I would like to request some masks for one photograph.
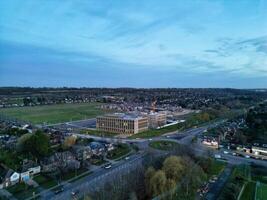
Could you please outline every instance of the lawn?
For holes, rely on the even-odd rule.
[[[257,166],[252,166],[252,179],[255,181],[259,181],[263,183],[267,184],[267,171],[265,167]]]
[[[30,187],[23,183],[18,183],[20,184],[17,184],[6,189],[9,191],[9,192],[13,194],[15,198],[20,199],[25,199],[33,196],[33,193],[37,194],[37,188]]]
[[[251,182],[247,182],[244,189],[242,194],[240,200],[250,200],[254,199],[255,189],[256,183],[254,182],[249,181]]]
[[[33,178],[34,180],[35,181],[42,187],[46,189],[50,188],[58,184],[57,183],[55,180],[54,180],[48,177],[41,174],[37,176],[36,176]]]
[[[154,129],[145,131],[140,133],[135,134],[129,137],[129,138],[133,139],[140,138],[147,138],[156,137],[164,134],[167,133],[178,131],[182,131],[189,128],[196,127],[200,125],[202,125],[202,126],[206,124],[218,121],[219,119],[206,120],[206,121],[197,120],[196,117],[200,115],[201,114],[193,114],[184,122],[180,123],[166,127],[158,129]]]
[[[174,148],[179,146],[179,144],[175,142],[169,141],[152,141],[154,142],[150,142],[149,145],[151,147],[155,149],[164,150],[166,151],[174,149]]]
[[[133,135],[128,138],[134,139],[137,138],[149,138],[159,136],[163,134],[176,131],[184,129],[183,128],[183,123],[178,123],[180,124],[177,124],[163,128],[159,129],[149,130],[139,133]]]
[[[90,162],[91,162],[92,165],[96,165],[99,166],[105,163],[107,163],[107,161],[103,159],[99,158],[91,158]]]
[[[93,118],[97,116],[105,113],[105,111],[100,108],[101,103],[81,103],[79,104],[68,104],[46,105],[42,106],[26,107],[8,108],[0,109],[0,114],[16,118],[17,119],[32,122],[30,123],[39,124],[46,123],[50,124],[69,121],[75,120],[79,120],[89,118]]]
[[[258,182],[256,186],[257,187],[256,190],[256,200],[266,200],[267,198],[267,184],[260,183]]]
[[[212,163],[212,164],[208,172],[209,176],[210,177],[214,175],[219,175],[224,169],[226,165],[226,163],[221,161],[214,160]]]
[[[67,173],[62,176],[62,181],[68,181],[68,180],[80,175],[88,171],[87,169],[82,168],[75,171],[72,171]]]
[[[130,149],[128,145],[126,144],[120,144],[116,147],[115,148],[115,149],[108,152],[107,157],[109,159],[117,159],[128,154],[130,151]]]

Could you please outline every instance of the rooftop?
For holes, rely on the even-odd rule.
[[[103,116],[100,117],[104,117],[117,118],[118,118],[126,120],[132,120],[139,119],[143,118],[143,116],[133,113],[115,113],[111,114],[107,114]]]

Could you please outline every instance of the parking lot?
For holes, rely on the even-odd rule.
[[[68,122],[55,124],[47,126],[46,127],[52,128],[63,131],[69,131],[76,130],[91,129],[95,129],[96,127],[96,118],[91,118],[93,119],[89,119],[74,121]]]

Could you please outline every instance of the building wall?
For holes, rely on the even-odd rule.
[[[144,118],[140,119],[137,120],[138,126],[138,132],[142,132],[143,131],[148,130],[148,120],[145,116]]]
[[[166,124],[167,122],[167,117],[165,113],[153,113],[148,115],[149,123],[149,127],[152,128],[157,128]]]
[[[142,119],[135,118],[137,119],[126,119],[111,117],[104,116],[102,117],[97,117],[97,121],[96,125],[97,129],[98,130],[106,132],[116,133],[121,134],[134,134],[146,129],[148,128],[144,126],[147,126],[147,118],[144,119],[140,118]]]

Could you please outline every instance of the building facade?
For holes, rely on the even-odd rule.
[[[148,113],[148,118],[149,128],[155,129],[156,128],[166,125],[167,121],[167,116],[165,112],[153,112],[149,114]]]
[[[135,134],[144,131],[148,129],[148,121],[147,117],[130,114],[116,113],[115,114],[111,114],[98,117],[97,116],[96,125],[97,130],[107,132],[121,134]]]

